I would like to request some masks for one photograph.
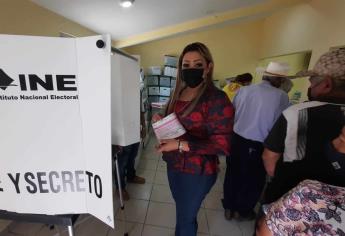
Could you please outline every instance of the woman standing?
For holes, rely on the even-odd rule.
[[[209,50],[204,44],[197,42],[187,45],[184,49],[179,59],[177,81],[175,90],[167,106],[166,115],[175,113],[187,132],[182,136],[176,139],[164,140],[160,140],[160,145],[157,147],[158,151],[163,153],[163,158],[167,163],[168,178],[171,191],[176,204],[176,223],[175,236],[193,236],[197,234],[197,216],[201,203],[216,181],[217,175],[218,155],[229,155],[230,147],[230,137],[232,129],[234,111],[231,103],[224,92],[216,88],[213,84],[212,78],[213,70],[213,60]],[[153,115],[153,122],[162,118],[158,115]]]

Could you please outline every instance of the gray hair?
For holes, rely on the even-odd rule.
[[[287,93],[289,93],[291,90],[293,86],[293,84],[291,80],[287,78],[283,78],[283,79],[279,88],[280,89],[286,92]]]

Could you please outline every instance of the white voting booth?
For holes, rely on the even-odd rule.
[[[126,146],[140,141],[140,87],[139,83],[140,73],[140,67],[138,61],[130,56],[124,54],[113,52],[111,63],[112,84],[111,82],[112,98],[112,143],[116,145]]]
[[[59,38],[24,36],[0,35],[0,142],[0,210],[19,213],[42,214],[48,215],[90,213],[108,225],[114,227],[112,184],[111,136],[115,137],[122,144],[139,141],[130,135],[131,131],[137,129],[137,117],[129,107],[132,103],[119,97],[126,93],[126,86],[133,86],[129,83],[121,83],[119,87],[111,84],[111,70],[118,70],[122,72],[122,67],[131,66],[131,62],[119,59],[117,55],[111,55],[111,42],[109,36],[96,36],[80,38]],[[115,104],[122,105],[117,112],[113,110],[116,125],[111,135],[111,109]],[[133,93],[134,108],[139,111],[139,103]],[[122,121],[117,115],[130,115],[129,119],[122,117]],[[100,39],[106,46],[95,45]],[[116,94],[111,100],[111,87]],[[114,130],[127,134],[114,134]],[[128,125],[129,129],[119,129]]]

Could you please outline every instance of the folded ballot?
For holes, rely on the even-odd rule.
[[[158,140],[169,139],[177,138],[186,133],[186,131],[182,124],[179,121],[175,113],[171,113],[171,114],[156,122],[152,124],[153,129],[156,136]]]

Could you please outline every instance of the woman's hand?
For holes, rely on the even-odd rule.
[[[332,141],[334,147],[338,152],[343,153],[345,154],[345,125],[342,129],[341,133],[340,134],[337,138],[333,140],[333,143]]]
[[[179,141],[175,139],[169,139],[165,140],[160,140],[160,143],[156,148],[158,152],[165,152],[174,151],[179,149]]]
[[[152,117],[152,123],[154,123],[162,119],[163,117],[160,115],[156,113],[156,115],[155,113]]]

